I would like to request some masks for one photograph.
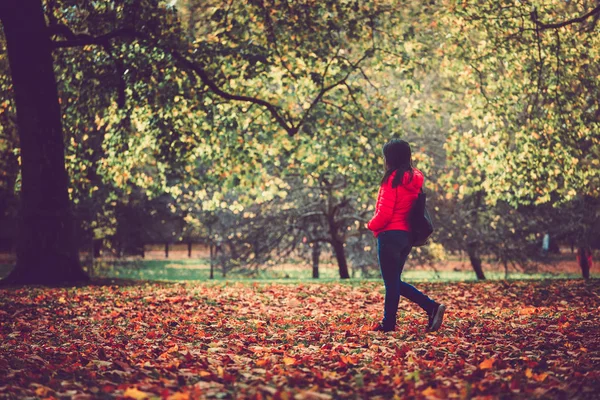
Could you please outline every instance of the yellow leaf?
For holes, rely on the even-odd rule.
[[[35,390],[36,395],[37,395],[40,397],[46,397],[48,396],[52,389],[51,389],[48,387],[41,385]]]
[[[189,393],[177,392],[167,397],[167,400],[189,400],[190,398],[190,397]]]
[[[175,344],[175,345],[167,350],[168,354],[169,353],[177,352],[179,349],[177,344]]]
[[[256,361],[256,365],[259,366],[265,366],[268,362],[268,358],[261,358],[263,359],[259,359]]]
[[[520,308],[518,312],[521,315],[531,315],[536,313],[537,309],[534,307],[523,307],[525,308]]]
[[[428,398],[432,398],[436,399],[441,398],[441,395],[438,390],[431,387],[428,387],[428,388],[422,391],[421,393],[424,397]]]
[[[525,372],[525,374],[527,378],[531,378],[533,375],[532,370],[529,368],[527,368]]]
[[[287,365],[292,365],[296,363],[296,360],[294,358],[290,357],[284,357],[283,360],[284,364]]]
[[[495,361],[495,359],[491,358],[485,360],[479,364],[479,368],[483,370],[492,368]]]
[[[123,396],[132,398],[136,400],[143,400],[149,398],[150,396],[148,393],[141,391],[134,387],[130,387],[124,392]]]
[[[538,382],[542,382],[548,377],[548,373],[544,372],[545,373],[538,374],[534,374],[533,376],[534,380]]]

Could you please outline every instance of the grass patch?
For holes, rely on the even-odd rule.
[[[210,281],[210,268],[208,259],[197,259],[157,260],[128,260],[96,261],[93,271],[83,262],[85,268],[94,278],[115,278],[129,280],[169,281]],[[215,268],[213,281],[260,281],[293,283],[310,281],[327,282],[336,282],[340,280],[337,267],[332,264],[322,264],[320,270],[320,278],[316,280],[312,278],[312,270],[310,266],[294,263],[279,265],[266,269],[260,269],[249,274],[231,270],[224,278],[219,268]],[[477,280],[474,271],[450,271],[414,270],[407,266],[401,278],[408,282],[468,282]],[[508,276],[508,280],[578,279],[582,277],[579,273],[531,273],[511,272]],[[358,273],[348,281],[358,281],[381,280],[378,271],[372,271],[372,276],[364,277]],[[488,280],[502,280],[507,279],[503,271],[484,271]],[[13,268],[13,264],[0,264],[0,279],[8,275]],[[591,273],[592,278],[600,278],[600,273]]]
[[[192,260],[138,260],[113,264],[107,264],[96,270],[96,274],[101,277],[142,280],[183,281],[210,281],[210,269],[207,260],[190,259]],[[312,278],[312,270],[310,266],[294,265],[289,265],[282,266],[274,266],[269,269],[261,269],[250,274],[244,274],[237,271],[231,271],[224,277],[219,269],[215,268],[214,275],[214,281],[252,281],[261,280],[277,282],[293,282],[317,281]],[[403,280],[410,282],[460,282],[477,281],[474,271],[450,271],[414,270],[408,268],[402,273]],[[508,280],[572,279],[578,279],[582,275],[574,273],[527,273],[513,272],[508,274]],[[321,265],[319,282],[335,282],[339,280],[338,268],[332,264]],[[503,280],[507,278],[504,272],[486,271],[486,277],[490,280]],[[373,275],[369,277],[364,277],[358,274],[349,281],[381,280],[377,271],[373,271]],[[592,274],[592,277],[600,278],[600,274]]]

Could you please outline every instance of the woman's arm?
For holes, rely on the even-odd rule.
[[[392,183],[393,179],[391,176],[380,188],[380,193],[379,195],[375,214],[367,226],[371,231],[377,231],[382,229],[391,221],[396,201],[397,192],[396,188],[392,188]]]

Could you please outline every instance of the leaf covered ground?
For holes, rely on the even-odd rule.
[[[75,288],[28,288],[0,290],[0,398],[161,398],[172,399],[207,398],[306,399],[350,398],[472,398],[476,397],[553,398],[591,398],[600,394],[600,281],[570,280],[506,282],[419,284],[430,296],[448,305],[447,317],[440,332],[426,333],[424,314],[405,300],[401,302],[398,331],[391,333],[368,332],[368,328],[381,317],[383,294],[382,282],[285,284],[279,283],[150,283],[131,285],[100,285]]]

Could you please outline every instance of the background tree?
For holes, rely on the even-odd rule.
[[[456,124],[454,140],[463,142],[465,147],[475,144],[480,150],[471,167],[485,173],[480,186],[486,192],[486,200],[491,204],[503,200],[514,206],[551,203],[557,206],[572,201],[585,202],[586,217],[573,215],[573,219],[582,221],[576,237],[580,247],[587,246],[591,238],[590,233],[598,218],[599,179],[598,156],[600,150],[598,136],[598,81],[589,77],[597,75],[598,40],[597,23],[598,5],[594,2],[567,3],[556,1],[541,1],[531,4],[512,1],[501,7],[494,2],[455,5],[448,29],[455,41],[447,47],[453,59],[448,59],[449,70],[464,87],[464,100],[469,106],[453,117]],[[468,173],[458,185],[471,192],[480,185],[470,184]],[[466,136],[460,127],[467,119],[472,128]]]

